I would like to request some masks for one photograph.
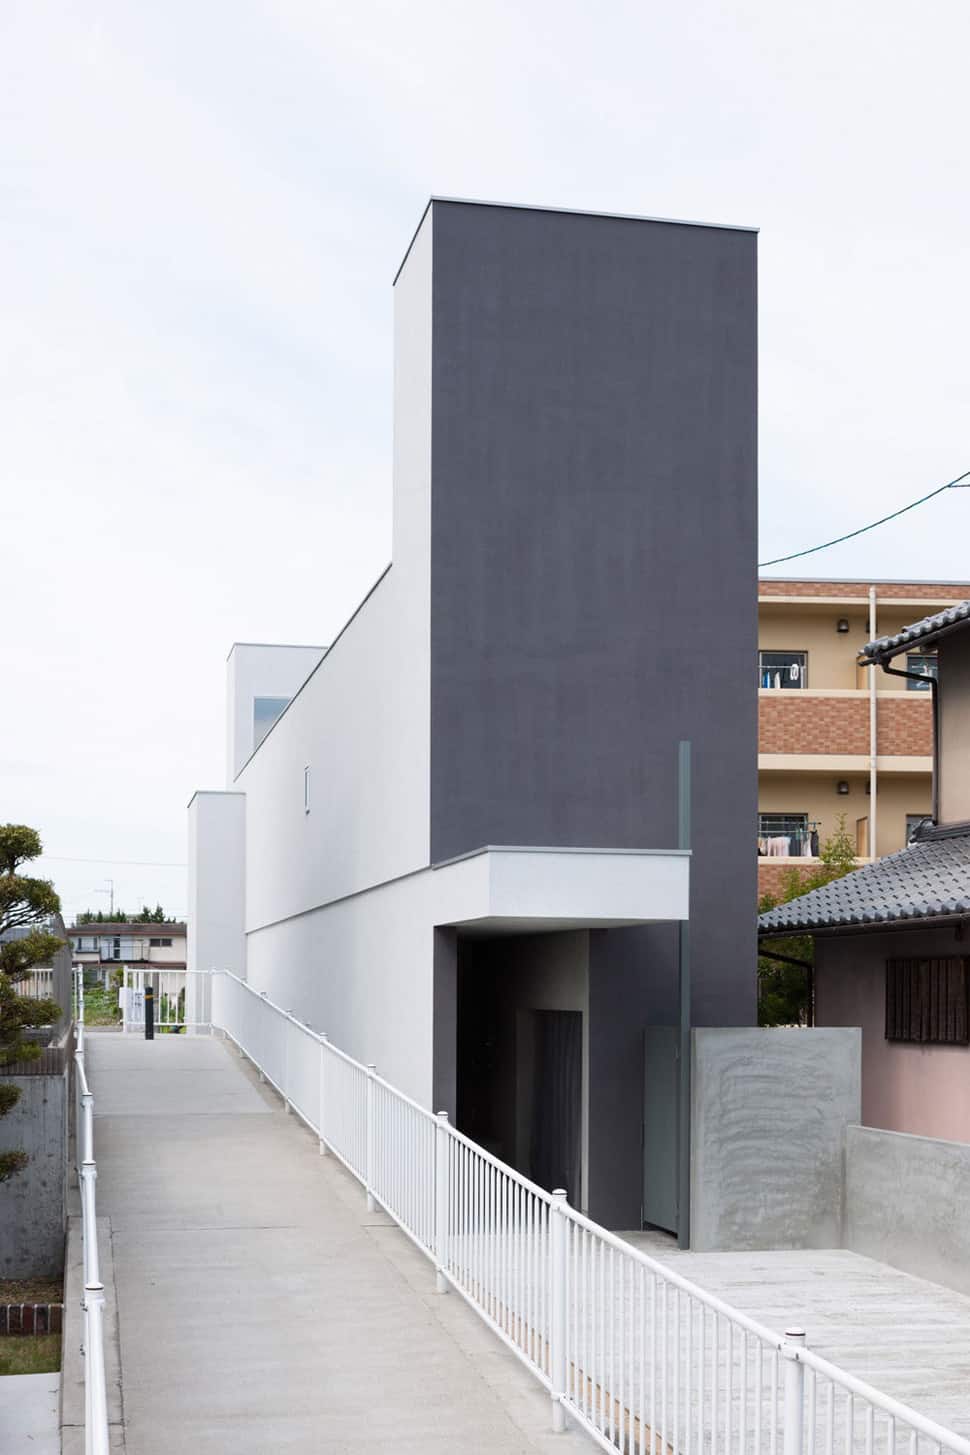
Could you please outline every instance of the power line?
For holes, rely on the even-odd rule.
[[[84,858],[68,856],[58,856],[44,853],[39,857],[57,862],[75,862],[96,864],[127,865],[142,867],[173,867],[184,868],[188,866],[183,862],[159,861],[135,861],[111,858]]]
[[[933,490],[919,499],[872,523],[822,544],[758,564],[758,569],[804,557],[856,537],[894,519],[926,502],[946,490],[959,485],[970,476],[970,470],[966,470],[963,474]]]

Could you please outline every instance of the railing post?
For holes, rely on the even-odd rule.
[[[103,1343],[103,1314],[105,1301],[103,1285],[99,1282],[85,1283],[83,1305],[85,1317],[85,1455],[108,1455],[109,1448],[105,1369]]]
[[[368,1212],[374,1212],[376,1205],[372,1190],[373,1175],[375,1170],[374,1143],[375,1118],[374,1113],[374,1077],[377,1066],[373,1063],[368,1063],[366,1070],[367,1074],[365,1108],[365,1137],[366,1207]]]
[[[82,1097],[83,1093],[81,1089],[83,1066],[83,1050],[77,1049],[74,1058],[75,1068],[74,1127],[75,1150],[74,1159],[74,1166],[78,1184],[80,1188],[80,1169],[83,1159],[82,1150],[83,1127]]]
[[[797,1327],[786,1330],[781,1351],[785,1360],[783,1447],[784,1455],[803,1455],[804,1407],[804,1365],[798,1356],[800,1349],[806,1346],[806,1333]]]
[[[438,1111],[435,1128],[435,1226],[436,1290],[440,1295],[449,1292],[449,1284],[445,1272],[448,1262],[448,1231],[450,1196],[450,1142],[447,1111]]]
[[[78,1160],[81,1165],[93,1161],[93,1109],[94,1103],[93,1092],[81,1092],[81,1114],[80,1125],[77,1130],[78,1144]]]
[[[566,1381],[566,1220],[563,1211],[568,1196],[564,1189],[555,1189],[553,1193],[549,1216],[550,1250],[550,1306],[551,1312],[550,1335],[550,1365],[552,1412],[552,1430],[561,1434],[566,1428],[564,1401]]]
[[[97,1175],[96,1166],[93,1160],[87,1159],[81,1163],[80,1174],[80,1186],[82,1205],[82,1245],[84,1284],[100,1284],[100,1269],[96,1222],[95,1184]]]
[[[319,1128],[319,1152],[321,1156],[326,1156],[328,1152],[325,1136],[325,1118],[327,1101],[325,1087],[327,1058],[327,1036],[324,1032],[321,1036],[320,1059]]]

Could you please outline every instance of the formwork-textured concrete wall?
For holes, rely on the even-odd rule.
[[[27,1167],[0,1187],[0,1278],[17,1278],[58,1276],[63,1269],[66,1206],[67,1132],[67,1077],[63,1075],[3,1076],[3,1080],[19,1086],[23,1095],[10,1113],[0,1121],[0,1150],[23,1149],[31,1156]]]
[[[857,1028],[794,1029],[723,1028],[693,1031],[691,1197],[691,1243],[693,1250],[734,1249],[832,1248],[842,1245],[845,1135],[849,1124],[859,1121],[861,1101],[861,1036]]]
[[[970,1294],[970,1227],[966,1211],[970,1203],[970,1145],[860,1126],[848,1128],[846,1159],[846,1203],[845,1244],[850,1250]]]

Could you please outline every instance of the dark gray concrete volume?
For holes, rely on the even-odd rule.
[[[754,1019],[756,732],[756,235],[739,230],[453,203],[434,204],[431,681],[431,857],[436,863],[487,843],[668,849],[677,843],[676,744],[685,737],[693,742],[695,847],[690,895],[694,1022],[749,1025]],[[591,935],[589,1030],[592,1211],[612,1223],[634,1221],[638,1212],[642,1031],[646,1023],[676,1023],[677,936],[672,926]],[[630,1163],[629,1189],[597,1208],[595,1160]]]

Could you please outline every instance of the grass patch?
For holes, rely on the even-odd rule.
[[[63,1302],[63,1288],[61,1279],[36,1279],[10,1280],[0,1279],[0,1304],[36,1304],[59,1303]]]
[[[59,1372],[61,1367],[61,1336],[57,1334],[35,1336],[0,1336],[0,1376]]]
[[[121,1018],[117,990],[106,990],[101,987],[86,987],[84,993],[84,1011],[85,1023],[90,1026],[110,1026],[119,1025]]]

